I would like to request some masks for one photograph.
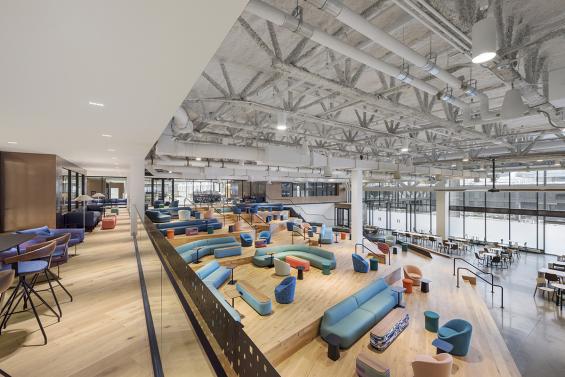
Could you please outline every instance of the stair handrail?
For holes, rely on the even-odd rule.
[[[335,222],[335,218],[329,218],[322,214],[313,214],[306,211],[304,209],[302,206],[302,205],[294,203],[292,199],[288,198],[283,199],[286,200],[292,205],[300,208],[306,215],[313,216],[319,216],[329,221],[334,222]],[[306,220],[301,216],[303,215],[299,214],[302,218],[305,222]],[[320,203],[311,203],[314,204],[322,204]]]
[[[376,247],[380,252],[380,250],[377,244],[371,240],[363,236],[362,241],[363,246],[365,241],[366,240]],[[391,251],[389,246],[388,259],[388,265],[391,265]],[[385,254],[385,261],[386,263],[386,258],[387,254],[381,252],[384,256]]]
[[[374,255],[376,256],[380,255],[374,251],[366,246],[364,243],[364,242],[366,239],[367,238],[363,237],[361,243],[356,243],[355,246],[355,252],[357,255],[358,246],[362,246],[362,250],[366,249],[369,253]],[[391,258],[390,253],[389,251],[388,260],[388,265],[392,264],[391,263]],[[386,262],[387,258],[387,254],[381,252],[381,254],[385,256],[385,264],[387,264]],[[373,245],[375,244],[371,241],[367,239],[367,241],[372,243]],[[378,250],[378,246],[374,245],[376,246]]]
[[[491,293],[494,294],[494,287],[500,288],[501,292],[501,308],[504,308],[504,288],[500,285],[494,283],[494,275],[490,272],[482,270],[475,266],[469,262],[462,258],[456,257],[453,261],[454,270],[453,271],[453,275],[456,276],[455,270],[456,260],[460,260],[464,262],[478,271],[482,274],[491,276],[491,280],[490,282],[484,278],[479,274],[473,271],[466,267],[457,267],[457,288],[461,287],[459,284],[460,270],[465,270],[471,273],[483,281],[491,286]]]

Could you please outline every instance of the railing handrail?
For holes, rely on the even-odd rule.
[[[456,258],[453,258],[453,276],[457,275],[456,274],[455,271],[456,261],[459,260],[464,262],[470,266],[481,272],[483,274],[487,275],[491,275],[491,279],[493,283],[494,281],[494,276],[491,272],[485,271],[482,270],[477,267],[463,258],[458,257],[454,257]]]
[[[502,286],[488,281],[478,274],[465,267],[458,267],[457,270],[457,288],[460,288],[459,281],[459,271],[461,270],[465,270],[471,273],[488,284],[491,285],[491,293],[494,293],[494,287],[497,287],[501,289],[501,308],[504,308],[504,291]]]
[[[329,221],[334,222],[335,222],[335,218],[329,218],[322,214],[313,214],[308,212],[303,208],[301,204],[298,204],[294,203],[292,199],[286,198],[283,200],[287,200],[292,205],[300,208],[306,215],[313,216],[319,216]],[[316,203],[311,203],[314,204],[318,204]]]
[[[364,245],[364,240],[367,238],[363,238],[361,243],[356,243],[355,246],[355,253],[357,254],[358,245],[359,246],[361,246],[363,250],[364,249],[368,250],[369,253],[378,256],[378,254],[373,250]],[[386,265],[387,255],[387,254],[381,252],[381,254],[385,256],[385,263]],[[390,255],[388,255],[388,265],[390,265],[391,264]],[[369,239],[368,241],[372,243]]]
[[[364,235],[362,239],[362,243],[364,246],[364,241],[366,240],[376,247],[377,247],[378,250],[378,245],[374,242],[366,237]],[[391,252],[389,249],[388,258],[388,265],[391,265]],[[384,256],[385,254],[385,260],[386,262],[386,258],[387,254],[381,252]],[[390,250],[390,247],[389,248]],[[379,250],[380,252],[380,249]]]

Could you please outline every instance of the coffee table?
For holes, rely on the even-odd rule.
[[[431,283],[431,280],[423,278],[421,280],[421,292],[424,293],[428,293],[429,291],[429,283]]]
[[[20,252],[20,245],[25,242],[33,239],[37,236],[34,234],[24,234],[11,233],[5,234],[0,235],[0,251],[4,251],[16,247],[18,255]]]
[[[297,266],[296,268],[298,272],[298,274],[297,279],[299,280],[303,280],[303,276],[304,266]]]
[[[401,294],[407,290],[403,287],[393,286],[392,285],[391,290],[397,293],[397,299],[398,305],[396,306],[403,308],[404,306],[401,302]]]

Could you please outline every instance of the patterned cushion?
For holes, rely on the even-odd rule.
[[[383,334],[375,334],[372,329],[370,336],[370,344],[379,351],[384,351],[409,324],[409,317],[408,313],[404,313],[401,317],[401,319],[392,326],[391,326],[390,330]],[[390,315],[394,315],[394,311],[388,314]],[[386,320],[386,316],[384,320],[382,321]]]

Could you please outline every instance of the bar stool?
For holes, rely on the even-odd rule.
[[[0,312],[4,317],[0,325],[0,332],[5,329],[11,316],[14,314],[19,303],[23,299],[25,304],[29,303],[39,326],[44,339],[44,345],[47,344],[47,337],[41,321],[32,298],[32,294],[36,296],[57,318],[58,322],[60,321],[60,316],[38,293],[31,284],[27,282],[26,277],[30,276],[34,282],[38,275],[45,272],[49,264],[45,259],[51,257],[55,250],[57,242],[51,241],[46,243],[35,245],[37,248],[26,253],[10,257],[5,259],[4,263],[12,265],[19,280],[17,285],[5,305]],[[48,280],[50,286],[52,290],[50,280]]]

